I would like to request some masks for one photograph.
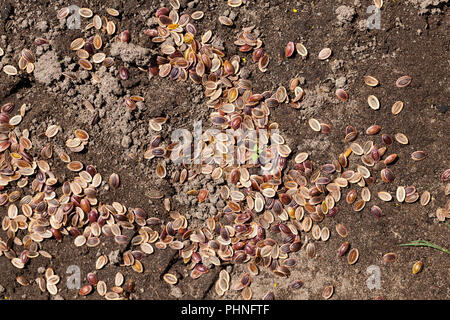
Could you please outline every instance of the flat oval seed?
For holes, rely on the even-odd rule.
[[[331,284],[330,286],[325,287],[322,293],[322,297],[325,299],[330,299],[334,292],[334,288]]]
[[[431,198],[431,196],[430,192],[426,191],[424,191],[420,197],[420,203],[422,206],[426,206],[429,202]]]
[[[406,191],[404,187],[402,186],[398,186],[396,191],[396,195],[397,201],[401,203],[402,202],[405,200],[406,195]]]
[[[418,261],[415,263],[414,264],[412,268],[412,273],[415,274],[420,273],[423,268],[423,263],[422,261]]]
[[[374,110],[378,110],[380,107],[380,103],[377,97],[373,95],[370,95],[367,100],[368,100],[369,107]]]
[[[378,197],[382,200],[386,202],[391,201],[392,199],[392,195],[389,193],[385,191],[382,191],[378,192]]]
[[[378,85],[379,83],[379,81],[375,78],[372,76],[365,76],[364,79],[365,84],[369,86],[374,87]]]
[[[359,252],[356,248],[352,248],[354,249],[351,249],[348,255],[348,264],[351,265],[355,264],[357,261],[359,257]]]
[[[312,130],[317,131],[315,132],[319,132],[321,130],[321,126],[319,121],[313,118],[311,118],[308,122],[308,123]]]
[[[337,224],[336,226],[336,230],[339,236],[343,237],[344,238],[348,236],[348,231],[346,227],[342,224]]]
[[[393,105],[391,109],[392,114],[396,115],[400,113],[402,110],[404,105],[402,101],[396,101]]]
[[[386,263],[391,263],[395,262],[398,258],[398,255],[395,253],[388,253],[383,256],[383,261]]]
[[[318,59],[320,60],[324,60],[328,59],[331,55],[332,54],[332,50],[329,48],[325,48],[323,49],[319,52]]]
[[[415,161],[420,161],[425,159],[426,157],[426,153],[423,151],[416,151],[411,154],[411,158]]]
[[[396,82],[396,86],[400,88],[402,88],[408,86],[411,82],[412,78],[409,76],[403,76],[399,78],[398,78]]]
[[[396,133],[394,137],[395,137],[395,140],[401,144],[404,144],[405,145],[409,143],[408,138],[402,133]]]

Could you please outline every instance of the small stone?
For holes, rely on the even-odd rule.
[[[180,288],[175,286],[172,286],[170,293],[170,295],[178,299],[182,298],[183,296],[183,294]]]
[[[1,293],[5,292],[5,288],[1,285],[0,286],[0,293]]]
[[[45,267],[40,267],[37,269],[38,273],[43,274],[45,271],[46,270]]]
[[[437,106],[437,109],[442,113],[446,113],[448,110],[448,106],[446,105],[441,105]]]
[[[109,262],[112,264],[116,264],[119,263],[119,255],[120,251],[119,249],[117,250],[111,251],[108,255]]]

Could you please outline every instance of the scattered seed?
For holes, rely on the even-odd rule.
[[[407,86],[411,83],[411,79],[412,80],[410,76],[403,76],[399,78],[398,78],[396,82],[396,86],[400,88],[402,88]]]
[[[370,95],[368,98],[368,103],[370,108],[374,110],[378,110],[380,107],[380,103],[377,97],[373,95]]]
[[[320,60],[324,60],[328,59],[331,55],[332,54],[332,50],[329,48],[325,48],[323,49],[319,52],[318,59]]]
[[[317,131],[315,132],[319,132],[321,129],[321,125],[319,121],[313,118],[311,118],[308,122],[308,123],[312,130]]]
[[[171,285],[175,285],[178,281],[177,277],[174,275],[170,273],[166,273],[163,277],[164,281],[169,284]]]
[[[394,262],[398,259],[398,255],[395,253],[388,253],[383,256],[383,261],[386,263],[390,263]]]
[[[355,264],[357,261],[359,257],[359,253],[358,249],[354,248],[353,248],[349,251],[348,258],[348,264],[351,265]]]
[[[334,288],[331,284],[330,286],[325,287],[322,293],[322,297],[327,300],[330,299],[334,292]]]
[[[379,81],[375,78],[371,76],[367,75],[369,76],[365,76],[364,79],[365,84],[372,87],[376,87],[379,83]]]
[[[422,271],[423,267],[423,262],[419,260],[415,263],[414,264],[412,268],[412,272],[413,274],[417,274]]]

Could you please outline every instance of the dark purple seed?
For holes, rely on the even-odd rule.
[[[127,80],[129,78],[129,74],[128,69],[124,67],[120,67],[119,72],[120,78],[123,80]]]
[[[303,281],[299,280],[297,280],[293,281],[290,285],[291,289],[296,290],[300,289],[304,284]]]

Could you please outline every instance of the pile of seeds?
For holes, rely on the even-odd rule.
[[[20,190],[0,194],[0,205],[8,208],[8,214],[1,220],[8,239],[0,239],[0,255],[5,255],[15,267],[23,269],[31,259],[40,255],[51,258],[50,254],[39,249],[39,243],[50,238],[72,237],[75,246],[98,247],[103,236],[113,237],[117,244],[131,244],[131,248],[122,254],[122,265],[140,273],[145,271],[141,259],[159,249],[171,248],[178,251],[194,280],[207,273],[211,268],[231,264],[245,264],[248,271],[232,283],[228,272],[221,270],[214,290],[221,297],[228,289],[241,291],[242,299],[252,299],[251,280],[263,266],[277,276],[288,277],[297,263],[292,254],[304,249],[309,259],[316,257],[316,241],[328,241],[332,232],[326,227],[319,227],[322,221],[337,214],[342,193],[346,192],[345,201],[357,212],[362,211],[371,199],[370,187],[376,180],[369,168],[381,169],[380,178],[385,183],[393,183],[396,175],[387,167],[397,160],[397,154],[386,154],[393,141],[408,145],[408,138],[402,133],[381,135],[381,141],[377,143],[369,139],[381,132],[382,128],[375,124],[366,129],[367,140],[361,144],[354,142],[360,134],[351,126],[346,127],[345,140],[350,146],[329,163],[320,166],[314,165],[305,151],[294,155],[294,165],[287,170],[291,149],[277,131],[279,124],[269,120],[271,109],[286,103],[298,107],[304,95],[297,78],[290,81],[288,90],[295,95],[291,99],[285,87],[281,86],[274,92],[255,93],[249,80],[240,78],[240,56],[226,58],[226,54],[209,43],[212,37],[212,30],[200,36],[191,21],[202,19],[203,11],[179,15],[179,0],[170,0],[171,8],[163,7],[157,10],[158,28],[144,31],[154,43],[160,43],[160,53],[148,69],[149,73],[179,81],[190,79],[204,88],[212,126],[217,130],[215,136],[202,142],[201,153],[188,158],[178,143],[165,145],[160,136],[152,137],[151,148],[143,154],[144,159],[160,158],[157,167],[157,177],[166,178],[166,159],[181,160],[186,166],[178,172],[178,184],[199,175],[211,175],[215,181],[222,178],[230,183],[221,187],[220,194],[226,205],[222,211],[207,220],[202,228],[189,228],[188,220],[181,212],[171,211],[169,197],[162,200],[171,220],[166,223],[158,218],[148,216],[143,208],[129,208],[118,202],[107,204],[100,203],[96,196],[103,179],[94,166],[71,160],[65,152],[58,154],[69,170],[79,174],[72,179],[59,183],[46,160],[53,157],[51,144],[45,145],[37,159],[30,155],[32,144],[27,129],[17,136],[15,128],[22,118],[8,117],[15,107],[11,104],[2,105],[0,117],[0,185],[5,187],[17,180],[17,186],[22,189],[31,181],[30,195]],[[101,51],[104,39],[97,33],[94,37],[74,39],[69,47],[77,53],[81,69],[92,70],[97,63],[109,67],[115,62]],[[241,165],[234,165],[222,157],[215,157],[216,151],[223,154],[236,147],[237,137],[231,139],[224,131],[229,128],[258,131],[257,139],[274,143],[262,150],[245,150],[238,155]],[[124,279],[122,274],[117,274],[114,287],[108,289],[105,281],[99,281],[95,273],[89,273],[86,284],[78,291],[81,296],[88,295],[96,288],[99,295],[109,299],[125,299],[135,284],[128,281],[123,290]],[[262,41],[252,34],[253,27],[243,29],[235,43],[241,52],[250,52],[260,71],[268,70],[269,56],[262,50]],[[81,8],[80,16],[93,19],[85,29],[103,30],[103,34],[114,35],[117,30],[114,22],[94,14],[90,9]],[[427,205],[431,197],[427,190],[420,196],[414,186],[399,186],[396,195],[398,202],[412,203],[420,199],[421,205]],[[79,129],[64,143],[71,152],[81,152],[90,138],[86,131]],[[36,281],[41,289],[55,296],[59,279],[51,270]],[[347,255],[348,265],[358,262],[359,252],[345,240],[338,250],[339,256]],[[289,42],[285,57],[292,57],[295,48],[302,57],[306,57],[309,51],[302,45]],[[332,127],[315,119],[309,119],[311,130],[328,134]],[[161,131],[167,116],[149,120],[149,127],[156,132]],[[138,96],[124,97],[125,104],[132,112],[136,107],[135,102],[144,100]],[[113,191],[121,186],[119,176],[114,172],[107,181]],[[346,239],[350,233],[344,224],[336,224],[335,231],[341,238]],[[56,124],[46,129],[46,138],[54,138],[60,129]],[[108,263],[108,256],[100,256],[94,264],[97,271]],[[208,196],[207,189],[191,192],[202,203]],[[176,285],[179,279],[168,272],[162,279],[170,285]],[[320,60],[327,60],[333,52],[326,47],[317,54]],[[397,80],[396,87],[406,87],[412,79],[405,75]],[[425,151],[415,151],[410,157],[417,162],[427,157]],[[23,51],[22,56],[27,69],[34,61],[28,51]],[[376,96],[370,96],[368,102],[371,109],[378,110],[380,104]],[[390,201],[394,198],[388,191],[380,191],[377,195],[382,201]],[[327,286],[321,295],[327,300],[334,294],[334,286]],[[114,41],[129,42],[129,31],[123,31]],[[380,82],[371,75],[364,78],[366,85],[375,86]],[[437,217],[442,221],[450,217],[448,204]],[[340,101],[348,101],[348,93],[340,89],[335,92]],[[378,219],[382,216],[381,208],[373,205],[369,211]],[[388,253],[382,259],[388,263],[397,260],[396,253]],[[154,190],[148,195],[153,199],[165,198],[161,192]],[[404,106],[399,101],[391,111],[397,115]],[[127,229],[138,231],[132,239],[122,232]],[[304,283],[297,279],[290,286],[294,289],[300,288]],[[202,165],[189,165],[196,156],[203,160]],[[59,19],[68,16],[68,8],[58,11]],[[230,7],[240,6],[241,0],[228,0]],[[120,15],[115,9],[106,9],[110,16]],[[16,280],[25,286],[29,281],[22,277]],[[127,70],[121,70],[120,78],[128,78]],[[274,293],[268,292],[264,299],[274,299]],[[219,21],[226,26],[231,23],[223,17]],[[19,239],[19,229],[29,233]],[[449,175],[447,169],[442,178],[446,183]],[[172,38],[174,45],[165,43]],[[260,170],[271,173],[256,174]],[[23,247],[19,253],[14,247]],[[356,186],[361,188],[359,195]]]

